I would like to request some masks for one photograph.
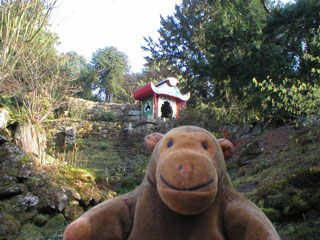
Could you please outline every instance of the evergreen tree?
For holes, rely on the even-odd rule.
[[[114,47],[106,47],[103,49],[98,49],[93,55],[93,57],[90,63],[90,68],[94,71],[97,76],[97,81],[93,87],[97,92],[97,94],[100,98],[110,102],[113,100],[117,100],[117,96],[121,95],[121,84],[124,80],[124,74],[127,73],[129,68],[128,63],[128,58],[125,53],[120,52]]]
[[[87,63],[86,59],[82,56],[79,55],[75,52],[69,52],[65,54],[65,56],[68,60],[68,67],[70,71],[72,74],[72,78],[75,79],[75,83],[81,88],[77,94],[80,98],[91,100],[95,99],[94,98],[93,93],[93,84],[98,81],[95,72],[91,69]]]

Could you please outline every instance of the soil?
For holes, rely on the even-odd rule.
[[[295,131],[293,127],[289,126],[283,126],[278,128],[269,130],[265,134],[261,136],[257,139],[260,150],[261,148],[261,152],[262,153],[257,156],[255,156],[255,159],[262,158],[266,156],[271,154],[277,150],[286,149],[284,148],[290,144],[291,140],[290,136],[295,133]],[[237,161],[240,157],[245,149],[247,148],[249,144],[253,142],[255,138],[253,137],[242,137],[244,138],[235,139],[233,142],[235,146],[235,150],[232,159],[231,157],[231,161]]]

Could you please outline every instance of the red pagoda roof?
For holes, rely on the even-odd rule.
[[[152,82],[144,86],[137,90],[133,93],[136,100],[142,100],[149,97],[155,93],[159,95],[162,95],[170,97],[177,99],[181,101],[185,101],[189,100],[190,96],[190,93],[184,94],[182,94],[178,88],[179,83],[177,79],[173,78],[168,78],[160,82],[155,85]]]

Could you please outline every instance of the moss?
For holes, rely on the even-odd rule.
[[[4,148],[0,148],[0,157],[3,157],[8,155],[9,153],[8,149]]]
[[[277,209],[281,214],[278,220],[297,219],[302,218],[304,213],[316,206],[320,205],[320,200],[319,196],[320,188],[319,184],[320,178],[318,167],[309,168],[299,169],[295,171],[290,175],[279,180],[276,180],[267,184],[262,185],[254,192],[253,197],[256,202],[264,198],[264,207],[267,208]]]
[[[16,239],[21,240],[45,239],[47,240],[52,239],[62,239],[62,237],[63,231],[66,225],[66,223],[65,219],[62,214],[59,214],[49,219],[46,224],[42,227],[39,227],[31,223],[24,224],[20,233],[19,237],[14,238]],[[47,216],[43,217],[47,220]]]
[[[318,240],[320,235],[320,222],[318,221],[308,221],[306,222],[288,223],[284,225],[278,227],[278,231],[281,238],[281,239],[300,240]]]
[[[87,206],[93,202],[96,203],[98,203],[106,199],[105,198],[105,197],[100,190],[90,183],[80,183],[76,186],[76,190],[81,196],[81,201]]]
[[[60,230],[66,226],[66,221],[63,215],[61,214],[59,214],[55,216],[54,217],[49,219],[49,220],[45,225],[44,229],[46,229],[48,234],[49,233],[51,232],[53,233],[59,230]]]
[[[33,221],[35,224],[35,225],[40,227],[45,225],[48,221],[50,219],[50,215],[42,214],[38,214],[33,220]]]
[[[124,194],[129,192],[135,189],[140,183],[139,179],[136,178],[132,176],[127,177],[121,178],[121,184],[118,185],[120,186],[115,189],[119,194]]]
[[[272,208],[261,208],[261,209],[271,221],[277,221],[277,219],[281,216],[281,212],[279,210]]]
[[[0,239],[16,239],[17,235],[19,234],[21,229],[21,225],[14,217],[9,214],[5,213],[2,212],[0,215]]]
[[[20,240],[28,240],[39,239],[43,239],[44,236],[42,234],[39,228],[34,225],[35,224],[28,223],[24,225],[23,226],[20,235],[17,239]]]
[[[96,176],[95,175],[93,172],[87,169],[75,168],[68,166],[61,170],[61,172],[66,179],[71,180],[77,179],[87,183],[95,183]]]
[[[34,161],[27,155],[22,156],[19,160],[19,165],[23,165],[27,163],[31,163]]]
[[[66,206],[65,211],[65,216],[67,219],[72,221],[81,216],[84,212],[83,208],[79,206],[79,202],[77,201],[72,201]]]

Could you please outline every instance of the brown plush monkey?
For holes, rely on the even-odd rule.
[[[226,170],[225,157],[229,157],[234,149],[232,143],[225,139],[218,140],[210,133],[202,128],[190,126],[184,126],[171,130],[166,134],[154,133],[146,136],[146,144],[153,152],[144,180],[141,185],[129,193],[104,202],[94,207],[68,226],[64,234],[64,240],[82,240],[86,239],[99,240],[115,239],[146,240],[156,239],[163,240],[272,240],[280,239],[272,224],[258,207],[234,190]]]

